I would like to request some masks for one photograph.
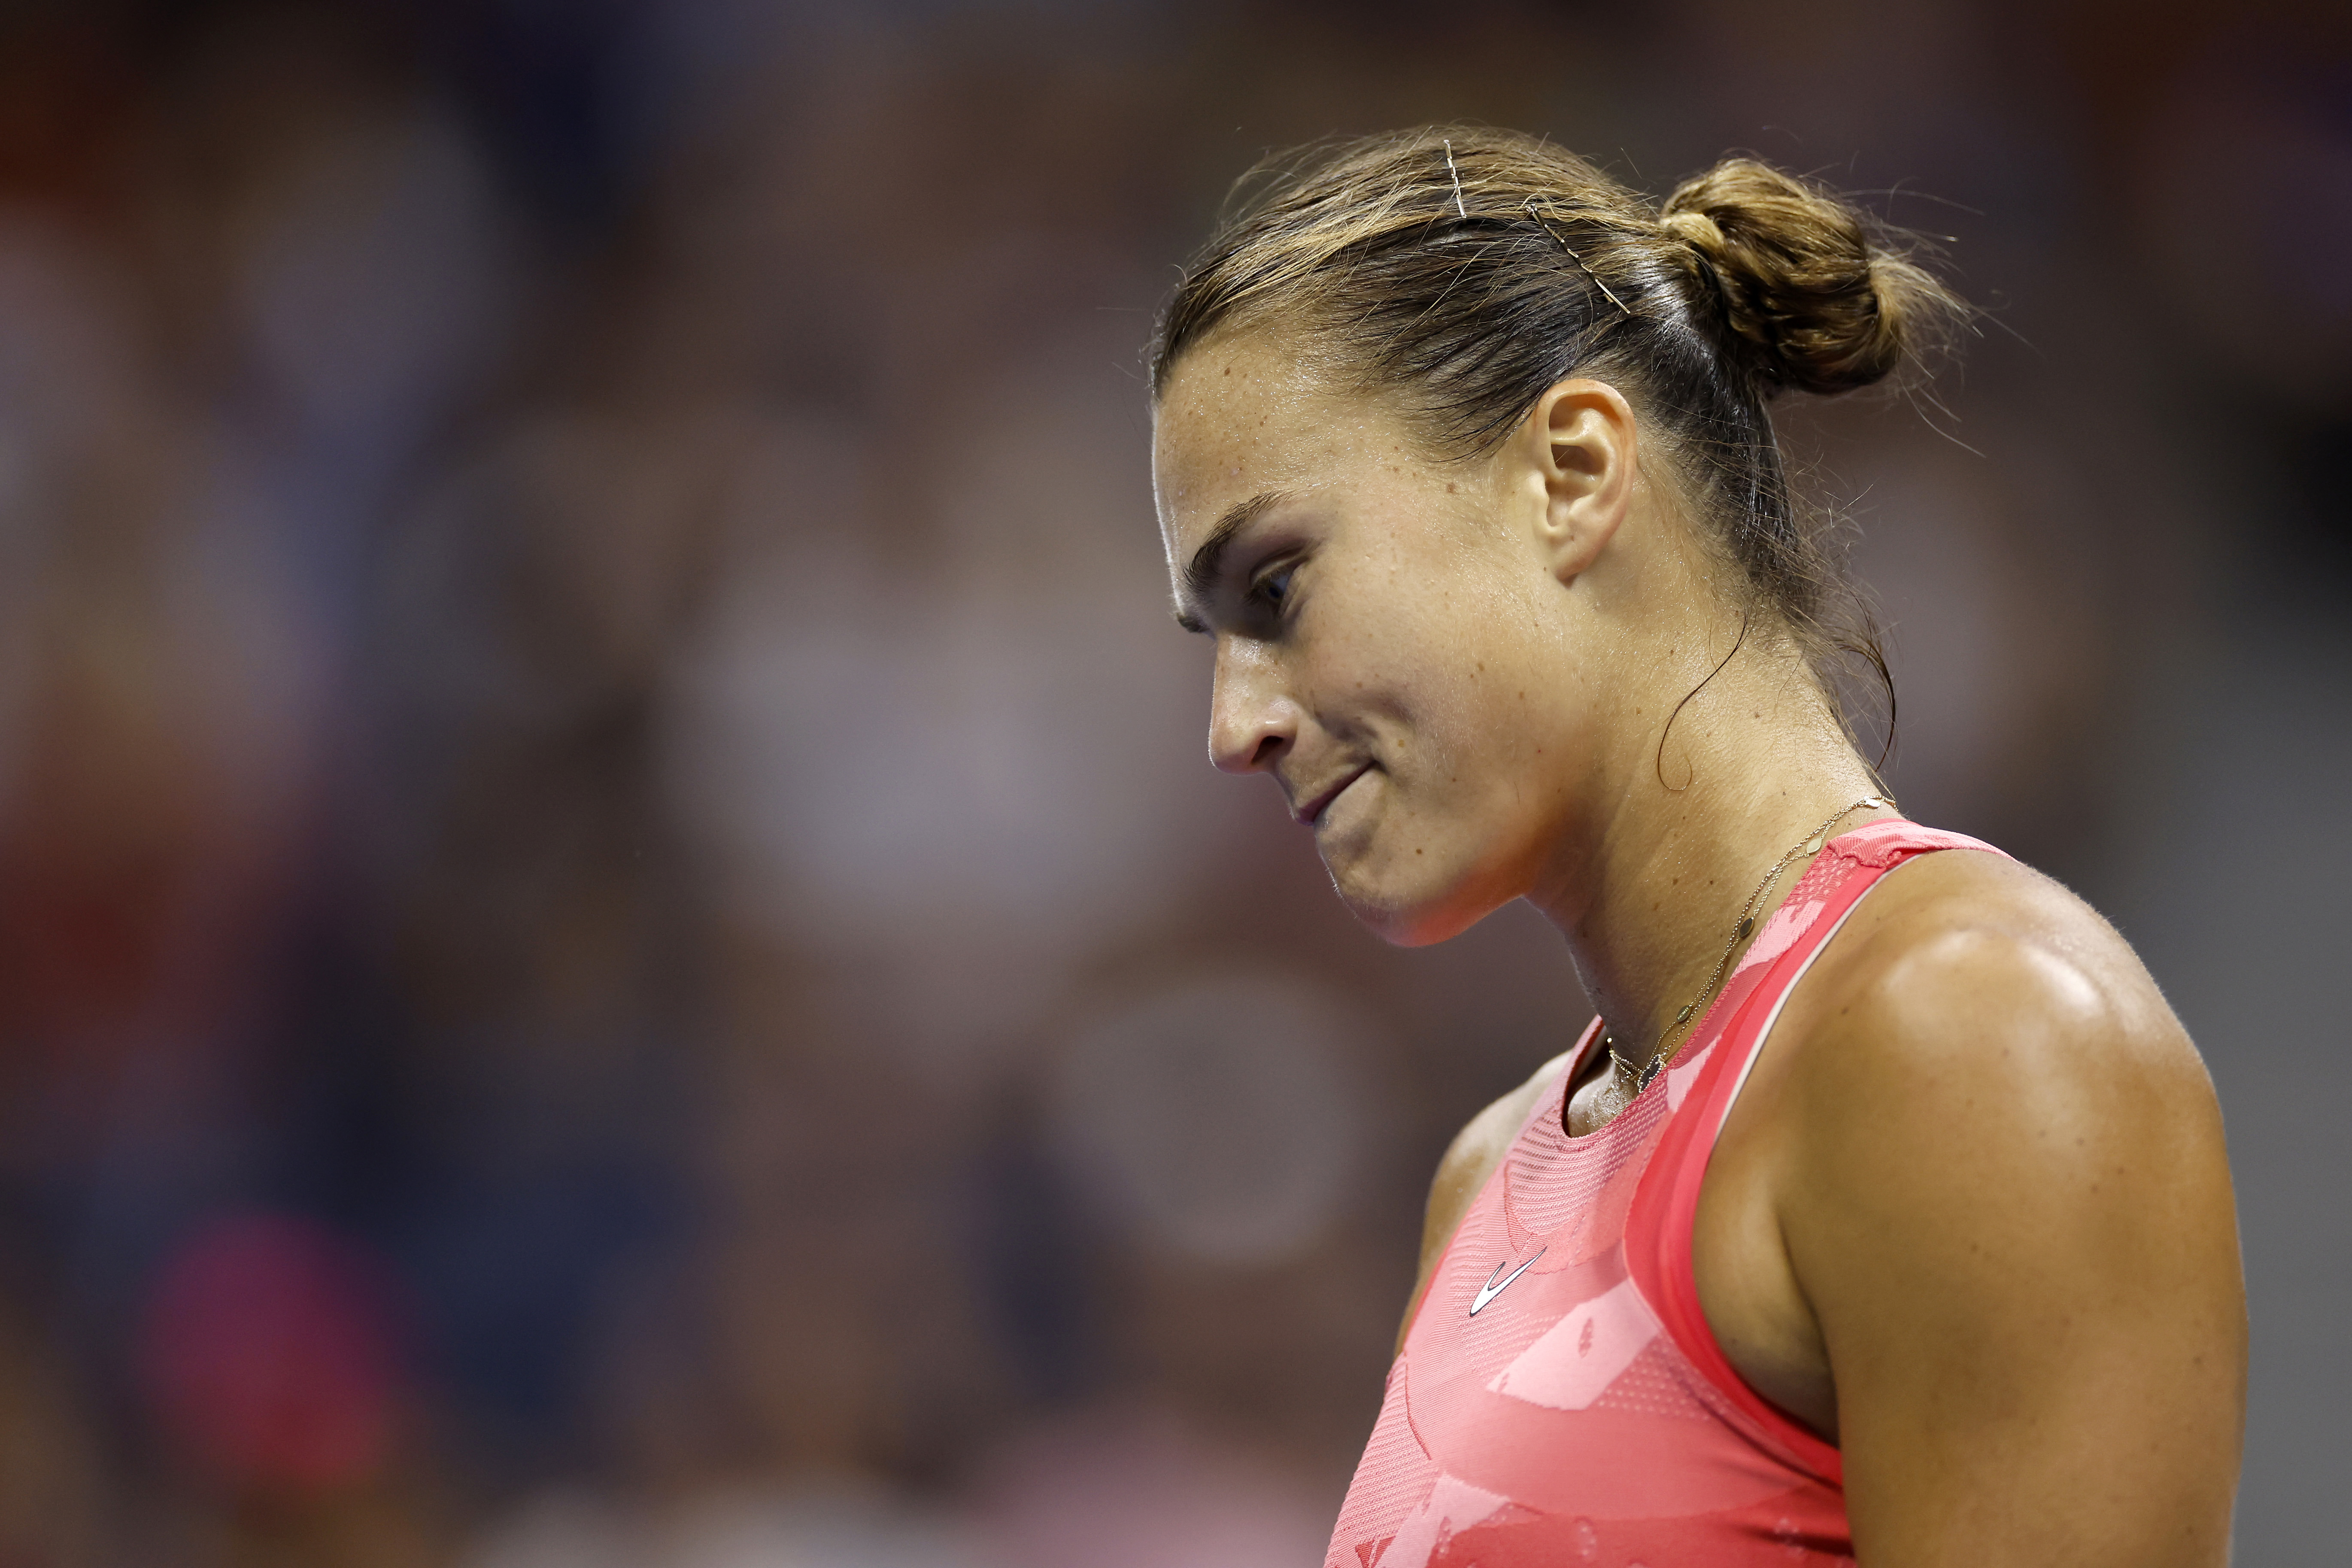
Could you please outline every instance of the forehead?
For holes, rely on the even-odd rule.
[[[1402,443],[1402,429],[1373,398],[1330,392],[1294,345],[1269,332],[1246,332],[1212,338],[1191,350],[1174,367],[1156,412],[1153,447],[1154,485],[1163,542],[1172,553],[1210,529],[1229,507],[1268,491],[1300,491],[1326,487],[1380,446]]]

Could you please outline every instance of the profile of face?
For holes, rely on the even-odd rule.
[[[1215,641],[1209,751],[1220,769],[1270,773],[1315,841],[1338,890],[1357,914],[1393,942],[1444,941],[1506,902],[1570,877],[1583,841],[1575,830],[1616,771],[1614,737],[1643,701],[1635,668],[1648,641],[1628,612],[1644,563],[1620,527],[1642,494],[1632,415],[1615,390],[1589,381],[1555,387],[1498,451],[1465,460],[1432,456],[1413,426],[1383,397],[1328,388],[1282,335],[1264,331],[1223,334],[1199,345],[1173,367],[1156,412],[1154,473],[1161,534],[1181,622]]]

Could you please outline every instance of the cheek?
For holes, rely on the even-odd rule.
[[[1473,618],[1448,628],[1444,639],[1432,649],[1427,686],[1433,696],[1432,714],[1454,743],[1473,752],[1490,765],[1525,752],[1550,724],[1547,713],[1557,692],[1556,671],[1507,618]]]
[[[1313,666],[1314,687],[1339,728],[1353,729],[1375,743],[1421,753],[1449,753],[1468,744],[1476,734],[1486,695],[1475,653],[1465,663],[1460,645],[1448,639],[1443,629],[1407,617],[1388,617],[1372,629],[1320,643]],[[1391,757],[1391,766],[1402,765],[1405,757]]]
[[[1558,660],[1507,637],[1481,638],[1465,649],[1467,667],[1458,667],[1452,697],[1439,719],[1430,761],[1444,772],[1431,782],[1444,812],[1469,837],[1458,847],[1480,859],[1496,853],[1508,856],[1553,829],[1577,770],[1579,717],[1573,684],[1553,667]]]
[[[1478,839],[1510,830],[1506,821],[1540,793],[1536,778],[1559,749],[1553,735],[1555,722],[1538,684],[1508,647],[1496,648],[1483,641],[1408,651],[1422,656],[1387,667],[1393,684],[1365,687],[1367,725],[1376,735],[1384,726],[1394,728],[1383,761],[1403,794],[1398,803],[1427,830],[1451,839],[1458,827]]]
[[[1524,787],[1514,776],[1520,763],[1558,750],[1548,737],[1557,725],[1559,648],[1540,634],[1540,609],[1498,565],[1480,560],[1405,557],[1401,554],[1367,560],[1318,602],[1314,682],[1333,720],[1351,722],[1389,742],[1391,769],[1433,806],[1439,795],[1458,799]]]

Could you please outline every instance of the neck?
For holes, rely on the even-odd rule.
[[[1751,894],[1776,861],[1804,842],[1824,820],[1880,791],[1811,685],[1785,659],[1760,659],[1736,673],[1738,659],[1682,709],[1661,752],[1658,722],[1613,769],[1613,800],[1593,816],[1591,830],[1563,848],[1552,886],[1532,899],[1565,936],[1588,994],[1629,1060],[1643,1062],[1685,1005],[1698,1001]],[[1768,911],[1811,861],[1799,852],[1764,896]],[[1830,836],[1894,814],[1866,805],[1837,818]]]

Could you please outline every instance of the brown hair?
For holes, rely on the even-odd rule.
[[[1832,395],[1879,382],[1948,337],[1965,308],[1866,215],[1830,194],[1752,159],[1733,158],[1683,184],[1658,207],[1569,152],[1517,132],[1455,126],[1385,134],[1310,150],[1265,167],[1270,177],[1192,263],[1161,317],[1150,355],[1155,397],[1182,353],[1216,330],[1274,323],[1302,330],[1328,368],[1365,388],[1398,395],[1444,457],[1473,457],[1498,447],[1549,386],[1576,374],[1617,385],[1677,459],[1706,534],[1744,574],[1743,617],[1759,607],[1796,639],[1843,721],[1836,669],[1858,658],[1885,690],[1891,743],[1894,693],[1868,606],[1846,579],[1824,521],[1795,505],[1766,403],[1784,388]]]

